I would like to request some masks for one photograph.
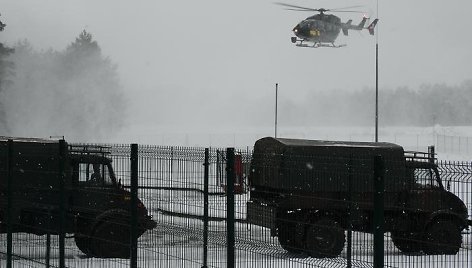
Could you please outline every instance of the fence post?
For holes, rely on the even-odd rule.
[[[435,160],[435,147],[433,144],[432,146],[428,146],[428,157],[429,162],[434,164]]]
[[[208,219],[209,209],[209,174],[209,149],[205,148],[204,171],[204,212],[203,223],[204,227],[203,232],[203,264],[202,268],[206,268],[207,266],[208,242],[208,227],[209,221],[208,223],[209,217]]]
[[[7,216],[7,268],[12,268],[12,225],[11,227],[12,219],[12,180],[13,158],[13,140],[9,139],[7,143],[7,152],[8,150],[7,159]]]
[[[235,215],[234,190],[235,172],[234,168],[235,158],[235,152],[234,148],[227,148],[227,161],[226,165],[227,177],[227,202],[226,206],[227,212],[227,223],[226,221],[227,229],[227,268],[235,268]]]
[[[66,200],[65,193],[66,189],[65,184],[65,171],[66,149],[66,144],[64,138],[59,141],[59,169],[60,195],[59,214],[60,212],[59,219],[59,268],[65,268],[65,229],[66,205]]]
[[[131,195],[131,199],[130,216],[131,214],[130,223],[130,268],[137,268],[137,230],[138,222],[137,218],[138,196],[138,144],[131,144],[131,154],[130,158],[131,164],[130,162],[131,170],[131,190],[130,188]]]
[[[347,233],[347,268],[351,268],[352,266],[352,214],[351,216],[352,210],[352,183],[353,179],[352,162],[353,154],[352,156],[352,152],[350,155],[348,167],[348,204]]]
[[[50,235],[51,226],[50,222],[51,220],[52,214],[50,209],[48,209],[48,213],[47,217],[48,217],[47,225],[46,244],[46,258],[45,256],[46,262],[46,268],[49,268],[50,266],[50,262],[51,244],[51,233]]]
[[[374,216],[373,220],[374,226],[374,268],[382,268],[384,265],[384,163],[382,157],[379,155],[374,157]]]

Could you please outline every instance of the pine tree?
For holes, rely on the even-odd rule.
[[[102,139],[110,135],[121,127],[125,110],[122,89],[119,79],[116,66],[108,58],[103,56],[99,46],[90,33],[84,31],[63,51],[50,50],[38,52],[26,41],[18,43],[15,47],[15,53],[10,57],[16,66],[13,87],[7,91],[8,99],[7,111],[12,133],[22,136],[64,136],[69,140],[88,141]]]
[[[8,60],[9,55],[15,51],[13,49],[6,46],[2,43],[0,43],[0,96],[4,96],[2,94],[12,82],[8,79],[13,73],[13,68],[14,66],[12,62]],[[6,115],[4,105],[5,98],[0,98],[0,135],[8,135],[8,128],[6,119]],[[0,21],[0,31],[3,31],[6,25]]]

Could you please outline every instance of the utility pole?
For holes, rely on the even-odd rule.
[[[275,92],[275,138],[277,138],[277,114],[278,110],[277,112],[278,100],[278,83],[276,83]]]

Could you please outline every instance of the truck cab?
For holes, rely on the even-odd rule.
[[[71,145],[54,140],[41,139],[0,137],[0,232],[6,232],[6,221],[7,201],[11,200],[11,232],[24,232],[38,235],[51,234],[59,234],[61,209],[66,213],[62,230],[66,233],[73,234],[77,247],[88,256],[100,257],[129,258],[130,254],[129,246],[131,239],[130,235],[131,211],[131,193],[125,189],[115,175],[108,147],[85,145]],[[147,231],[155,228],[157,224],[152,218],[142,201],[138,199],[136,211],[138,218],[137,238]]]
[[[114,257],[129,258],[130,226],[131,193],[125,189],[115,174],[110,156],[109,147],[93,145],[69,145],[69,168],[72,180],[71,206],[70,210],[74,215],[75,225],[75,241],[80,250],[88,255],[99,257]],[[157,224],[148,213],[146,208],[142,201],[138,199],[137,209],[138,223],[138,237],[148,230],[155,228]]]

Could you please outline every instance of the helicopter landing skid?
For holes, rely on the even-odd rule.
[[[336,45],[333,43],[320,43],[308,44],[301,42],[296,44],[297,47],[304,47],[313,48],[326,47],[335,48],[339,48],[347,46],[346,44]]]

